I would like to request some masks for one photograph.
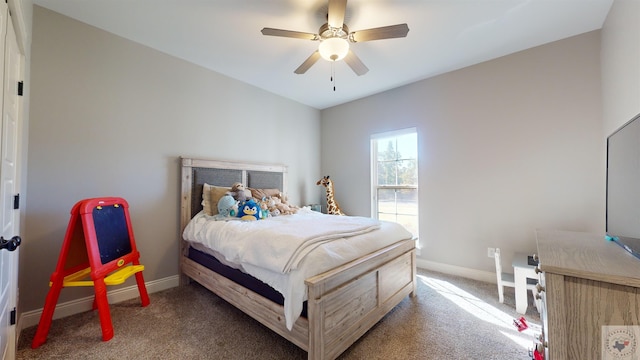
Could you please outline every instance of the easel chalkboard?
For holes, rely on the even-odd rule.
[[[131,276],[135,276],[143,308],[150,303],[142,273],[144,266],[140,264],[128,210],[129,206],[125,199],[113,197],[87,199],[80,201],[74,205],[56,268],[50,279],[50,287],[38,327],[32,343],[32,348],[36,348],[43,344],[46,340],[59,294],[63,287],[84,286],[93,286],[95,293],[93,308],[98,308],[102,330],[102,341],[109,341],[114,335],[107,298],[106,285],[119,285]]]

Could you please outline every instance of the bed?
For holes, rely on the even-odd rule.
[[[181,158],[181,249],[180,264],[182,285],[194,280],[308,353],[308,359],[334,359],[356,341],[407,296],[414,296],[416,289],[415,242],[409,236],[398,239],[389,237],[384,245],[373,248],[369,237],[379,233],[386,236],[389,225],[384,224],[378,229],[350,237],[341,238],[314,246],[293,270],[280,272],[268,270],[274,276],[261,279],[263,269],[250,264],[230,264],[215,250],[208,249],[190,237],[204,231],[191,228],[203,214],[203,189],[208,185],[228,187],[237,181],[252,189],[278,189],[284,192],[287,188],[287,167],[279,164],[262,164],[187,158]],[[364,249],[365,253],[356,255],[349,252],[325,263],[320,268],[308,269],[307,264],[316,264],[322,253],[348,247]],[[303,207],[297,215],[285,215],[255,222],[265,226],[271,220],[289,221],[295,217],[316,219],[339,216],[319,214]],[[302,283],[304,302],[300,299],[300,290],[291,291],[290,283]],[[291,292],[297,293],[296,301],[289,299]],[[350,240],[362,245],[348,245]],[[332,250],[324,249],[333,246]]]

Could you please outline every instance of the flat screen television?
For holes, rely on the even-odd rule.
[[[607,138],[606,204],[606,238],[617,243],[636,257],[640,258],[640,113],[617,130]]]

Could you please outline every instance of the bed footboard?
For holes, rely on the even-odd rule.
[[[408,295],[414,296],[416,288],[415,277],[416,272],[414,244],[410,241],[400,242],[348,264],[307,280],[309,295],[308,303],[309,329],[309,359],[334,359],[355,342],[401,301]]]
[[[181,269],[182,273],[205,287],[236,307],[307,352],[310,360],[334,359],[347,349],[408,295],[413,296],[416,290],[415,246],[413,241],[401,241],[344,265],[306,280],[308,288],[308,318],[299,318],[291,331],[286,330],[283,307],[195,262],[184,255],[181,258]]]

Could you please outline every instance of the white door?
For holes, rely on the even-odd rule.
[[[0,35],[0,49],[5,49],[4,53],[2,70],[3,90],[2,119],[0,141],[0,235],[6,240],[10,240],[8,250],[5,242],[1,242],[0,258],[0,351],[3,355],[3,359],[15,359],[16,341],[16,313],[19,251],[16,249],[17,233],[19,229],[19,216],[14,202],[18,187],[17,176],[18,158],[18,139],[20,127],[20,100],[18,96],[18,84],[21,74],[21,56],[17,43],[16,37],[6,4],[2,3],[0,7],[2,19]]]

